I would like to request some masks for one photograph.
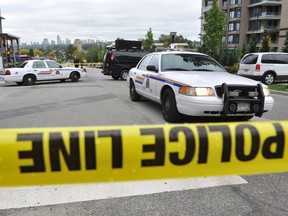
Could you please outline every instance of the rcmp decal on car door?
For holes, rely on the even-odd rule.
[[[150,88],[149,76],[146,76],[145,88]]]

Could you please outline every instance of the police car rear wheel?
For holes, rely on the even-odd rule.
[[[163,94],[161,103],[162,107],[162,112],[164,119],[168,122],[178,122],[180,118],[180,114],[177,109],[175,97],[175,95],[172,89],[166,89],[164,93]]]

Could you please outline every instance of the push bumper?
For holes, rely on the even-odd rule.
[[[257,89],[254,93],[247,91],[248,96],[237,96],[238,93],[233,90],[231,93],[231,86],[224,84],[219,87],[219,91],[218,96],[206,96],[208,97],[188,96],[178,95],[177,102],[177,108],[179,112],[186,115],[195,116],[220,116],[224,117],[229,116],[257,116],[261,117],[264,112],[270,111],[273,107],[274,101],[271,96],[265,97],[262,89],[262,85],[260,84],[254,87]]]

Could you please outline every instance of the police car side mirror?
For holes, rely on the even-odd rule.
[[[149,71],[151,71],[158,72],[158,71],[155,65],[149,65],[145,68]]]

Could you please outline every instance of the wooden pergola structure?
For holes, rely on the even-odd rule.
[[[20,37],[15,36],[10,34],[4,33],[2,31],[2,19],[6,19],[0,15],[0,57],[2,57],[2,64],[4,67],[5,68],[15,66],[16,62],[17,64],[16,57],[16,53],[19,57],[20,54],[20,52],[19,43]]]

